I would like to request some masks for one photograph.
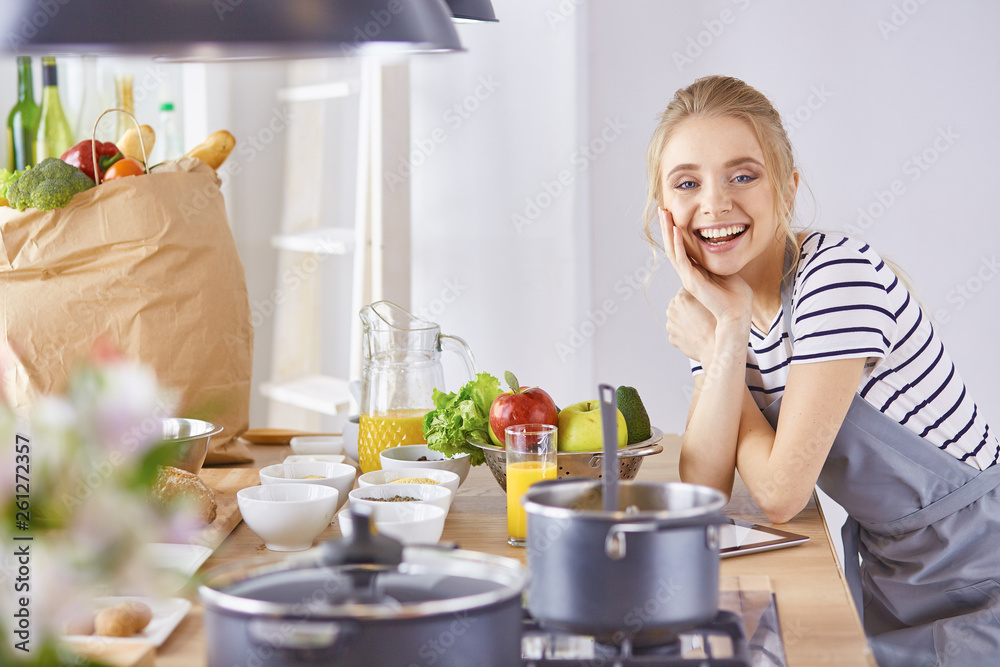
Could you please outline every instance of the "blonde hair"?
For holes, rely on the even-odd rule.
[[[791,145],[779,115],[769,100],[761,93],[741,80],[731,77],[714,75],[698,79],[688,87],[678,90],[664,111],[658,116],[658,124],[652,136],[647,151],[648,192],[645,213],[644,233],[651,245],[656,246],[650,226],[658,223],[657,209],[663,207],[661,159],[664,149],[682,123],[691,118],[734,118],[744,121],[753,129],[762,150],[766,170],[775,200],[775,213],[779,227],[795,248],[799,248],[798,238],[791,225],[794,205],[794,192],[783,191],[797,172]]]

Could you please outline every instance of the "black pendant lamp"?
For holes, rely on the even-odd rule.
[[[446,0],[453,17],[457,22],[498,22],[492,5],[490,0]]]
[[[454,51],[463,49],[444,0],[7,0],[0,22],[0,48],[11,53],[122,55],[150,55],[182,60],[325,57],[390,52]],[[458,5],[481,4],[467,0],[456,0]]]

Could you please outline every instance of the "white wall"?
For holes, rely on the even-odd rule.
[[[545,387],[560,405],[596,397],[589,353],[579,353],[561,363],[553,347],[589,304],[590,278],[586,173],[578,172],[572,161],[584,123],[586,72],[576,17],[558,32],[548,28],[543,2],[497,2],[501,23],[459,25],[467,53],[418,57],[411,60],[412,122],[412,306],[449,332],[465,338],[472,348],[479,368],[502,378],[505,370],[514,372],[522,384]],[[454,382],[447,389],[456,390],[462,380],[451,363]]]

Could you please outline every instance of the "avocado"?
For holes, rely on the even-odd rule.
[[[627,444],[631,445],[648,439],[652,436],[649,417],[636,389],[628,386],[622,386],[617,389],[617,407],[624,416],[628,434]]]

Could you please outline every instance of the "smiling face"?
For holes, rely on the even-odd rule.
[[[730,117],[694,117],[681,122],[661,153],[661,199],[663,207],[672,214],[674,223],[681,232],[689,256],[708,271],[718,275],[742,274],[750,282],[751,275],[764,269],[762,265],[783,252],[784,232],[776,214],[774,189],[766,169],[764,155],[753,128],[745,121]]]

